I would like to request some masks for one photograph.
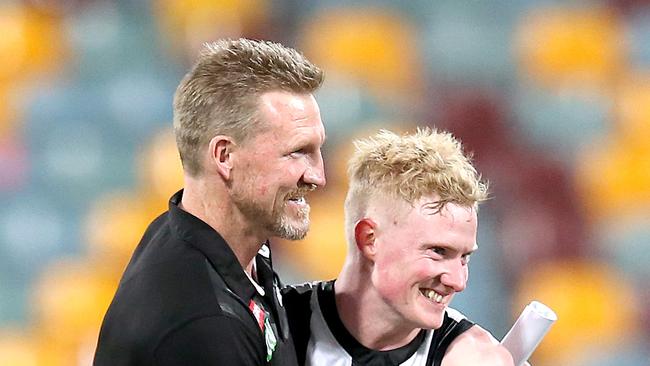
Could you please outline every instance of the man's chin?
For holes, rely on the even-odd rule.
[[[423,328],[430,329],[437,329],[441,327],[443,323],[444,319],[444,315],[442,316],[434,316],[428,319],[427,320],[425,326],[423,326]]]
[[[437,329],[441,327],[443,323],[444,319],[444,312],[441,313],[437,312],[424,311],[416,315],[418,316],[412,320],[417,324],[419,328],[426,329]]]
[[[284,230],[280,231],[276,231],[276,236],[283,239],[293,241],[301,240],[305,238],[307,233],[306,231],[290,230]]]
[[[297,223],[290,223],[285,219],[280,222],[276,227],[274,231],[277,236],[284,239],[289,240],[299,240],[303,239],[306,235],[309,229],[309,222],[305,223],[303,222],[299,224]]]

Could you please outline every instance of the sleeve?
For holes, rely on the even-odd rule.
[[[196,319],[175,330],[166,337],[157,348],[154,356],[155,360],[154,364],[158,366],[186,365],[203,366],[230,365],[235,366],[258,366],[265,365],[266,359],[265,346],[257,336],[252,334],[240,320],[224,315]]]

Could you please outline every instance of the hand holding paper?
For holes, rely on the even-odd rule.
[[[505,336],[501,342],[502,345],[509,350],[513,357],[516,366],[520,366],[524,364],[539,344],[550,328],[557,319],[557,315],[549,308],[545,305],[536,301],[534,301],[527,305],[513,326]]]

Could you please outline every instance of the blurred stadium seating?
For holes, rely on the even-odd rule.
[[[558,311],[559,320],[531,360],[535,366],[650,366],[650,70],[650,2],[641,0],[564,1],[538,0],[343,1],[251,0],[160,1],[99,0],[3,0],[0,4],[0,276],[0,365],[90,365],[101,319],[128,258],[150,220],[165,210],[168,197],[182,186],[182,176],[171,130],[171,103],[174,89],[202,43],[224,37],[268,38],[297,48],[326,70],[326,83],[317,95],[329,138],[324,150],[329,186],[313,197],[312,231],[299,243],[274,242],[276,262],[286,283],[335,277],[346,253],[342,204],[346,188],[345,161],[354,137],[367,135],[382,127],[402,132],[423,124],[448,129],[462,139],[484,177],[491,182],[492,198],[480,211],[479,251],[472,261],[469,289],[455,299],[457,307],[501,338],[526,303],[538,298]]]

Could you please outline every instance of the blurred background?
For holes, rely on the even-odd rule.
[[[342,203],[346,188],[345,166],[352,139],[386,128],[399,132],[429,125],[452,131],[473,154],[478,169],[491,184],[492,198],[480,210],[479,250],[472,260],[468,290],[456,297],[454,306],[501,338],[527,303],[537,299],[554,308],[560,318],[531,359],[536,366],[650,366],[650,153],[650,0],[576,1],[510,0],[312,1],[288,0],[94,0],[0,0],[0,365],[90,365],[99,326],[126,263],[149,221],[167,208],[167,200],[182,184],[179,161],[171,132],[172,94],[203,42],[225,37],[244,37],[273,40],[299,49],[326,71],[326,82],[317,95],[328,136],[324,152],[329,185],[312,199],[312,231],[302,243],[273,242],[275,261],[286,283],[334,278],[345,255]]]

